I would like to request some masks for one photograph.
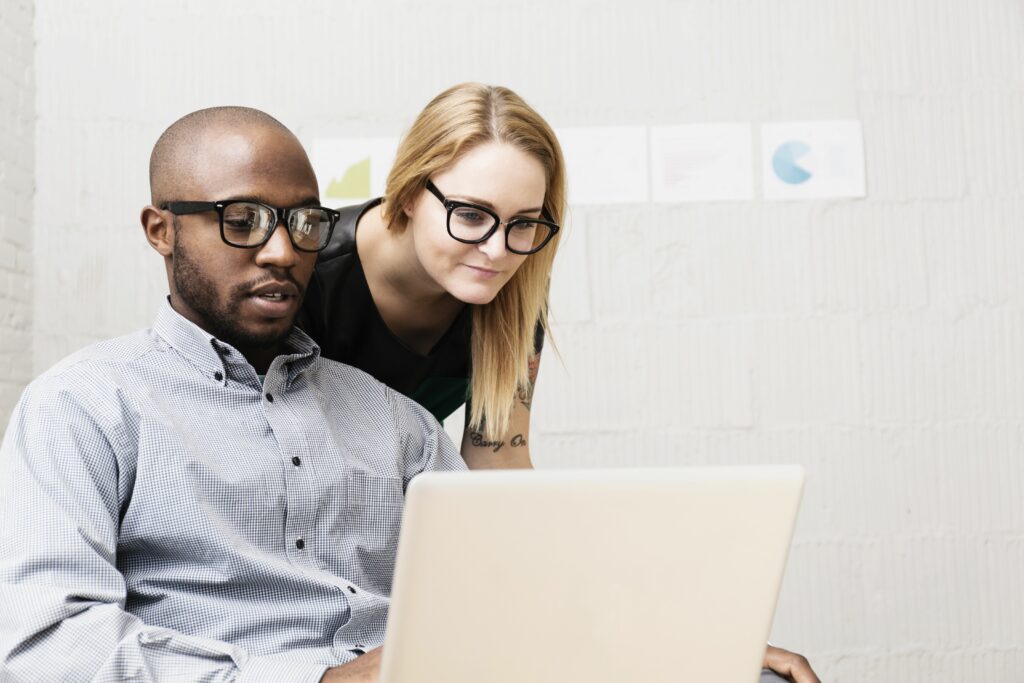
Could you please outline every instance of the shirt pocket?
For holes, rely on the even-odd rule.
[[[403,480],[399,477],[387,477],[361,471],[354,471],[347,476],[345,509],[342,516],[340,533],[348,550],[348,579],[366,589],[385,595],[389,594],[396,553],[404,501]]]

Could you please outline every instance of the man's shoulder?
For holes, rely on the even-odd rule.
[[[383,453],[378,444],[386,443],[396,447],[406,478],[425,470],[457,470],[466,468],[465,462],[441,425],[431,412],[412,399],[391,388],[360,369],[321,356],[317,361],[317,382],[324,397],[323,405],[327,411],[339,411],[350,424],[363,426],[363,430],[349,430],[345,438],[363,441],[368,436],[376,441],[370,452]]]
[[[118,337],[96,342],[76,351],[62,359],[39,375],[31,384],[36,385],[59,383],[80,379],[100,380],[112,377],[112,372],[120,368],[127,368],[139,362],[140,358],[159,349],[160,343],[152,329],[144,329]]]
[[[354,392],[380,396],[381,400],[386,400],[389,393],[395,393],[391,389],[368,373],[354,366],[319,355],[313,369],[317,374],[329,380],[320,383],[323,390],[328,392],[349,395]]]
[[[317,360],[316,371],[328,380],[320,382],[323,391],[329,394],[328,398],[343,403],[357,403],[369,412],[379,413],[385,411],[392,415],[392,420],[402,422],[410,416],[424,428],[437,421],[425,408],[412,399],[391,388],[368,373],[354,366],[320,356]]]
[[[94,343],[75,352],[61,360],[30,382],[22,394],[12,422],[23,420],[37,420],[43,415],[77,421],[78,425],[89,421],[110,434],[122,434],[127,426],[139,413],[139,398],[146,390],[141,381],[143,374],[139,369],[140,362],[144,365],[147,354],[157,349],[158,344],[151,330],[144,330],[116,338]]]

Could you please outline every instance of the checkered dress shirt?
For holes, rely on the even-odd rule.
[[[465,469],[459,453],[429,412],[360,371],[320,357],[317,345],[297,329],[286,342],[290,353],[276,357],[262,382],[240,353],[181,317],[166,302],[152,329],[95,345],[65,360],[29,385],[12,417],[0,451],[0,681],[318,681],[324,671],[382,643],[405,489],[413,476],[424,470]]]

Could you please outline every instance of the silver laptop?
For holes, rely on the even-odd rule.
[[[795,466],[744,467],[549,471],[499,471],[421,474],[409,486],[398,551],[382,666],[384,683],[562,683],[720,681],[757,682],[786,561],[804,479],[803,469]]]

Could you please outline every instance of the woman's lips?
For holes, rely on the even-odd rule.
[[[479,277],[486,279],[489,279],[497,276],[502,272],[496,270],[464,264],[468,268]]]

